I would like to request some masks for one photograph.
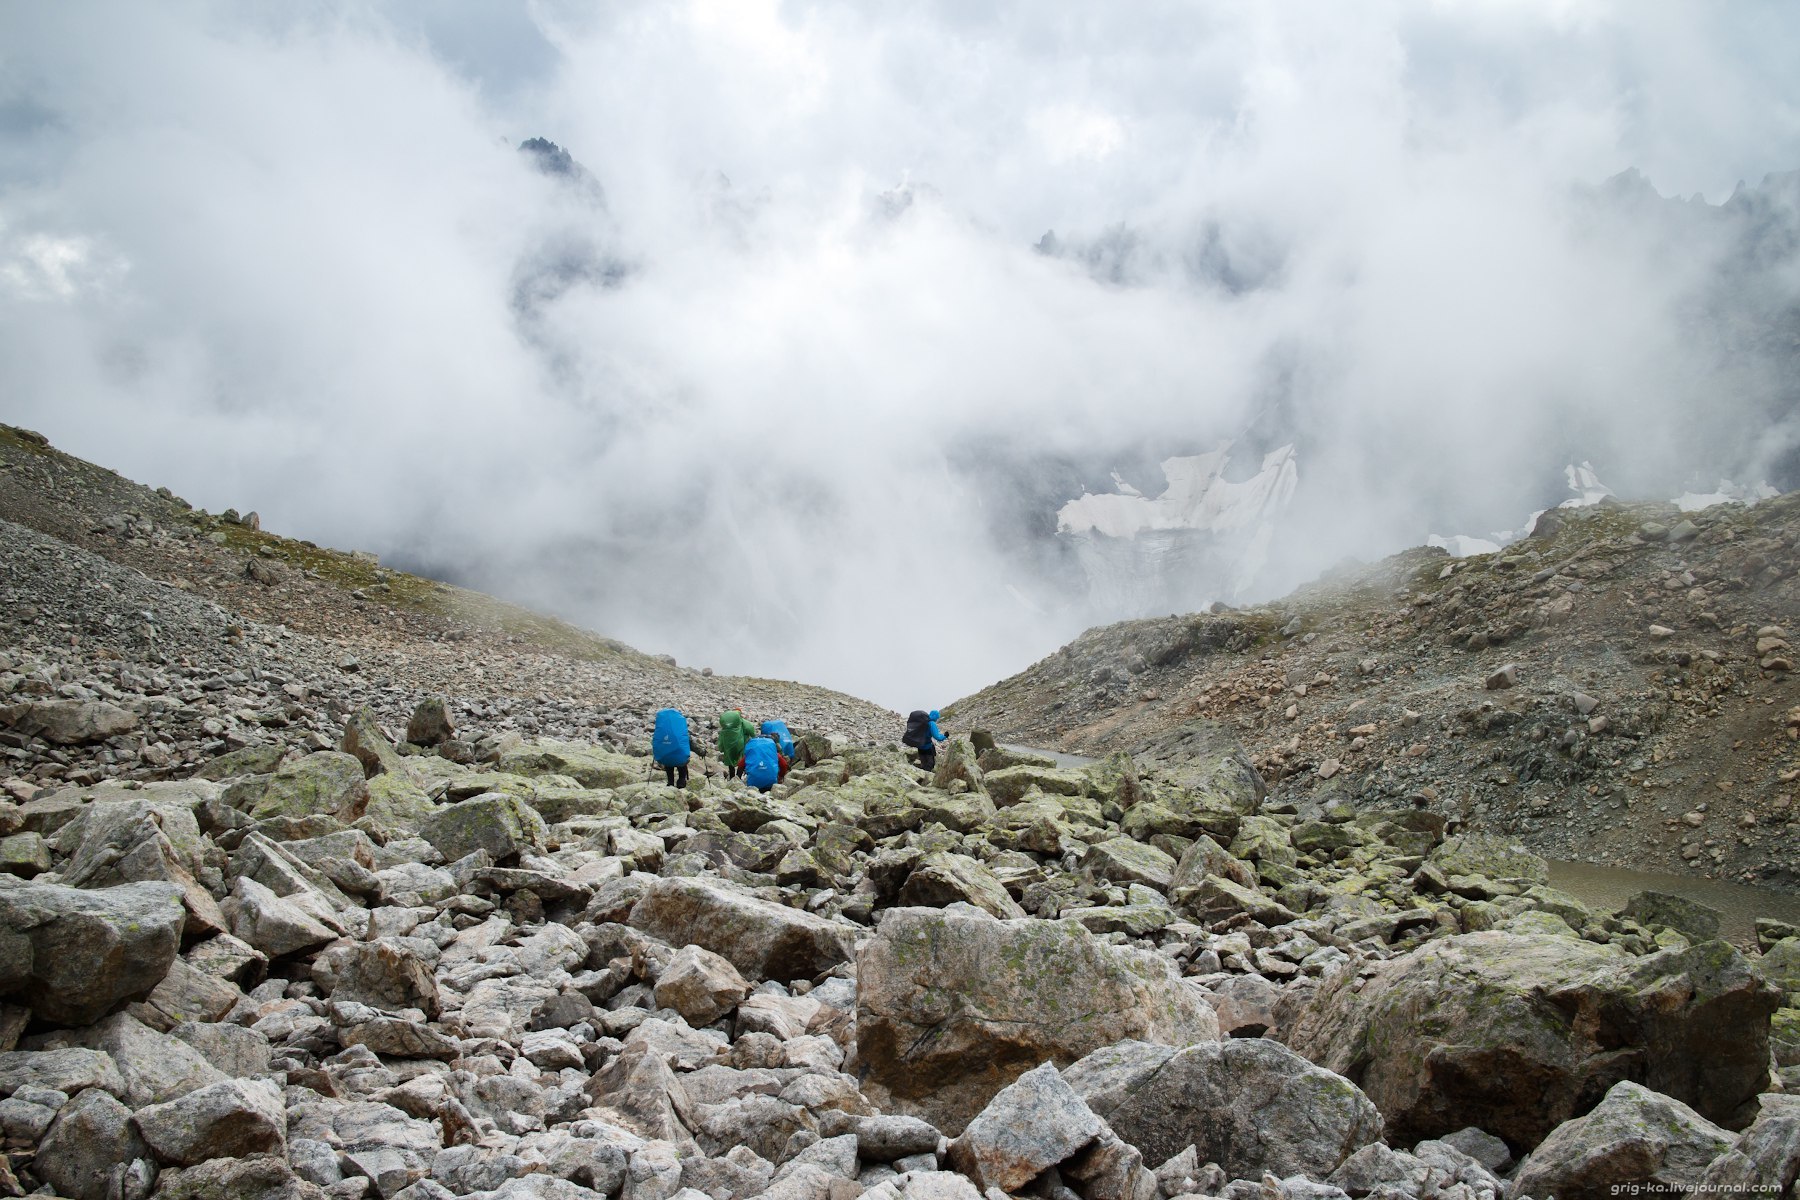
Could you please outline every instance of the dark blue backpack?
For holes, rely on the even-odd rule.
[[[691,742],[686,718],[680,711],[672,708],[664,708],[656,714],[652,743],[654,760],[658,765],[680,766],[688,763],[691,753]]]
[[[774,741],[764,736],[749,740],[745,747],[744,756],[744,779],[749,786],[760,789],[771,787],[780,779],[780,768],[777,748]]]
[[[761,733],[775,741],[782,755],[791,759],[794,753],[794,741],[792,735],[784,721],[775,719],[762,721],[760,728]]]

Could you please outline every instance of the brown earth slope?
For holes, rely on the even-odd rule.
[[[1514,834],[1545,855],[1800,887],[1800,825],[1793,820],[1800,767],[1800,696],[1787,639],[1796,617],[1795,546],[1800,533],[1800,496],[1750,506],[1726,505],[1686,515],[1667,505],[1607,505],[1548,513],[1532,537],[1495,554],[1458,559],[1423,548],[1322,579],[1269,606],[1123,623],[1093,630],[1027,670],[951,706],[956,725],[991,729],[999,738],[1071,752],[1152,751],[1191,721],[1213,719],[1238,733],[1281,801],[1370,807],[1408,798],[1474,828]]]

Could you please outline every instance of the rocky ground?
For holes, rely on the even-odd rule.
[[[5,510],[0,726],[10,769],[0,807],[0,1194],[111,1198],[794,1200],[1176,1200],[1588,1200],[1630,1189],[1800,1196],[1800,931],[1764,921],[1755,948],[1719,941],[1717,913],[1648,893],[1619,913],[1599,912],[1548,886],[1545,860],[1498,834],[1457,831],[1427,796],[1273,790],[1226,724],[1195,719],[1154,732],[1154,754],[1064,768],[977,735],[952,740],[928,775],[891,743],[892,714],[798,685],[709,678],[478,598],[185,510],[11,433],[6,441],[50,497],[12,480]],[[796,768],[768,795],[702,772],[687,791],[665,786],[645,756],[649,712],[667,697],[704,712],[731,700],[790,717],[800,735]]]
[[[1334,575],[1269,606],[1123,623],[1091,631],[1033,667],[950,707],[954,724],[990,729],[1007,741],[1090,754],[1121,748],[1153,757],[1195,719],[1219,721],[1241,738],[1280,799],[1302,805],[1410,803],[1442,814],[1455,826],[1513,835],[1546,856],[1800,888],[1800,742],[1800,695],[1789,638],[1797,617],[1800,497],[1784,497],[1749,507],[1731,504],[1684,515],[1667,506],[1613,504],[1547,513],[1533,536],[1496,554],[1459,559],[1425,548]]]

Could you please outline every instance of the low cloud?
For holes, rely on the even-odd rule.
[[[1800,229],[1779,185],[1732,217],[1604,181],[1634,166],[1661,192],[1724,202],[1738,181],[1800,166],[1800,90],[1790,78],[1800,20],[1777,5],[1223,5],[1112,13],[1088,5],[956,4],[873,18],[852,7],[765,3],[521,7],[344,3],[296,17],[281,5],[10,6],[0,20],[0,378],[7,414],[78,452],[214,509],[255,507],[279,531],[366,549],[542,606],[696,666],[821,681],[904,708],[941,703],[1022,666],[1127,601],[1097,601],[1054,538],[1057,509],[1084,490],[1231,439],[1249,460],[1294,441],[1299,485],[1260,585],[1267,595],[1349,554],[1373,556],[1439,533],[1508,528],[1554,489],[1565,461],[1593,458],[1620,492],[1780,471],[1793,443],[1790,324],[1800,286],[1792,247],[1746,243],[1746,229]],[[519,143],[541,135],[567,149],[587,176],[547,171]],[[1226,592],[1194,581],[1192,607]]]

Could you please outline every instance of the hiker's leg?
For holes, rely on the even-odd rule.
[[[677,770],[677,780],[674,786],[680,789],[687,789],[689,781],[689,765],[686,763],[682,763]]]

